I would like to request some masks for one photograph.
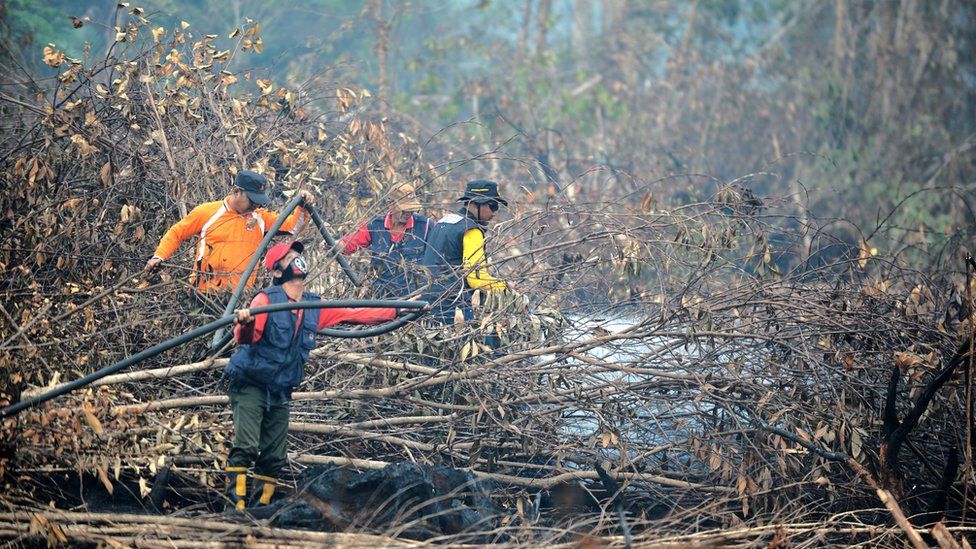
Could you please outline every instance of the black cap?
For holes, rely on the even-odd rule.
[[[258,173],[246,170],[242,170],[237,173],[235,180],[235,186],[244,190],[252,203],[263,206],[269,204],[271,201],[266,192],[268,185],[266,178]]]
[[[507,207],[507,201],[500,196],[498,192],[498,185],[496,182],[484,180],[475,180],[467,183],[464,195],[458,201],[466,202],[470,201],[476,204],[484,204],[493,202],[497,202]]]

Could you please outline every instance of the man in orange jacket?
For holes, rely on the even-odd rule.
[[[194,262],[195,273],[192,281],[200,291],[231,290],[238,284],[242,273],[263,239],[267,228],[276,222],[279,216],[274,212],[261,208],[271,202],[266,192],[267,181],[262,175],[242,169],[236,176],[234,190],[221,201],[208,202],[197,206],[181,220],[168,229],[162,238],[151,259],[147,261],[145,269],[150,272],[157,268],[161,262],[171,257],[183,242],[194,235],[198,236]],[[279,231],[297,234],[307,225],[310,215],[302,207],[298,207],[281,225]],[[302,191],[306,204],[312,205],[312,195],[306,191]],[[256,274],[252,274],[247,285],[253,284]]]

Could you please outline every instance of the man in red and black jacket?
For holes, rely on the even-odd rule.
[[[414,185],[405,183],[394,188],[391,194],[390,207],[387,213],[359,226],[357,230],[343,238],[341,244],[344,254],[349,255],[363,249],[369,250],[377,297],[385,299],[401,298],[412,294],[417,288],[421,279],[417,267],[424,256],[428,236],[435,223],[419,213],[421,206]]]
[[[287,462],[286,437],[290,411],[289,400],[293,391],[302,381],[305,363],[315,346],[318,330],[344,322],[366,324],[378,323],[395,318],[399,311],[391,308],[330,308],[326,309],[297,309],[253,316],[249,309],[239,309],[234,335],[240,346],[231,358],[224,374],[230,381],[229,391],[234,427],[234,442],[227,460],[227,470],[229,478],[229,496],[236,509],[244,509],[247,492],[247,471],[254,463],[254,478],[261,483],[258,499],[259,504],[268,504],[274,493],[278,475]],[[250,308],[280,303],[319,300],[320,296],[305,291],[305,279],[310,268],[302,254],[304,247],[300,241],[278,243],[267,252],[264,264],[273,274],[273,285],[260,291],[251,301]]]

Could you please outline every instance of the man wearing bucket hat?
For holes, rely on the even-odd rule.
[[[433,306],[433,318],[449,323],[454,317],[454,310],[459,308],[467,321],[474,317],[470,299],[475,290],[488,291],[498,291],[507,289],[507,284],[489,274],[484,249],[485,230],[501,206],[507,206],[507,202],[499,195],[497,182],[477,180],[468,183],[464,195],[458,200],[464,204],[458,212],[449,214],[438,221],[431,231],[422,263],[427,269],[431,278],[430,287],[425,297]]]
[[[406,182],[394,188],[391,194],[387,213],[359,226],[357,230],[342,239],[343,252],[348,255],[365,248],[369,248],[378,297],[383,298],[403,297],[413,292],[417,286],[416,266],[423,258],[429,233],[434,224],[430,219],[418,213],[421,205],[414,186]]]
[[[233,446],[227,458],[228,496],[236,509],[244,509],[247,504],[247,473],[253,463],[254,477],[261,487],[252,493],[258,504],[268,504],[273,496],[280,471],[287,463],[286,437],[290,411],[289,400],[293,391],[302,381],[305,363],[315,346],[317,331],[343,322],[365,324],[371,324],[393,319],[399,314],[396,308],[327,308],[323,309],[301,309],[253,316],[248,309],[238,310],[234,336],[240,346],[231,358],[223,374],[228,381],[234,431]],[[320,300],[318,295],[305,291],[305,280],[310,266],[303,255],[304,245],[299,241],[278,243],[269,250],[264,259],[264,266],[273,274],[273,285],[256,293],[249,308],[279,303]]]
[[[198,236],[194,262],[194,276],[192,281],[199,290],[204,292],[223,289],[232,290],[237,284],[243,271],[264,237],[266,228],[274,224],[279,214],[262,208],[271,202],[267,193],[268,183],[265,177],[252,171],[242,170],[236,174],[234,190],[221,201],[208,202],[197,206],[182,219],[167,230],[151,258],[146,264],[145,271],[152,271],[175,253],[183,242],[194,235]],[[306,226],[310,217],[304,209],[299,207],[282,224],[280,231],[296,234]],[[302,190],[306,204],[312,205],[312,194]],[[256,275],[252,275],[247,284],[253,284]]]

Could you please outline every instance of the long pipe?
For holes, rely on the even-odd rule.
[[[325,223],[315,208],[310,206],[305,206],[311,216],[313,222],[316,226],[329,247],[329,254],[333,254],[345,273],[355,286],[362,286],[361,280],[348,263],[341,250],[339,250],[336,242],[329,232]]]
[[[265,250],[274,237],[285,220],[304,199],[301,194],[296,194],[279,214],[278,218],[266,232],[263,239],[253,254],[226,306],[223,315],[225,316],[231,314],[239,300],[244,288],[259,260],[264,254]],[[223,338],[222,330],[216,331],[211,343],[211,351],[218,349]]]
[[[325,328],[318,331],[318,335],[335,338],[348,339],[372,337],[383,335],[393,331],[423,316],[422,313],[411,312],[388,322],[367,328],[353,329],[347,329]],[[222,348],[233,339],[233,332],[226,332],[224,336],[219,343],[219,348]]]
[[[0,419],[15,415],[28,408],[36,406],[107,376],[180,345],[233,323],[237,317],[231,313],[214,321],[147,349],[88,375],[26,400],[0,409]],[[297,309],[347,308],[356,307],[413,309],[418,311],[409,315],[422,314],[422,309],[429,304],[420,301],[371,300],[338,300],[334,301],[307,301],[292,303],[280,303],[250,309],[253,315]]]

